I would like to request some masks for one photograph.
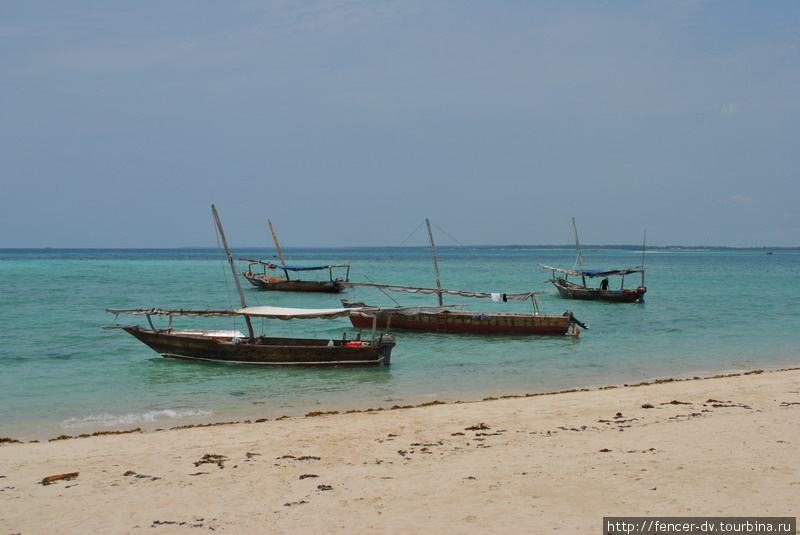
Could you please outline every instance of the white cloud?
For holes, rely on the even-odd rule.
[[[730,116],[735,115],[740,113],[741,111],[738,105],[734,103],[726,103],[721,108],[721,113],[726,116]]]

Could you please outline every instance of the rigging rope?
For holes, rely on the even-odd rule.
[[[465,244],[431,221],[431,225],[458,245],[472,252],[477,252],[476,248]],[[364,277],[397,305],[400,306],[399,303],[380,288],[366,274]],[[398,247],[402,247],[424,224],[423,220],[406,238]],[[547,293],[545,292],[530,292],[532,306],[538,313],[538,305],[536,302],[536,293]],[[495,271],[506,275],[510,275],[509,271],[500,266],[495,266]],[[489,296],[491,292],[463,292],[466,293],[482,293],[487,294],[483,297]],[[355,284],[351,286],[353,298],[355,299]],[[390,289],[393,289],[391,284],[379,285],[384,286]],[[450,293],[457,294],[457,292],[451,291],[444,291],[441,293]],[[509,297],[512,294],[508,293]],[[513,294],[516,295],[522,294]]]
[[[219,231],[216,225],[217,224],[213,224],[217,245],[217,252],[221,267],[225,284],[224,283],[227,296],[230,310],[234,308],[232,302],[231,294],[227,275],[225,263],[229,260],[226,258],[223,259],[222,252],[222,247],[220,242],[220,238]],[[233,321],[234,325],[234,328],[236,328],[236,322],[238,318],[234,317]]]
[[[407,238],[400,243],[398,247],[402,247],[419,229],[424,223],[424,220],[418,227],[411,232]]]
[[[431,223],[431,224],[444,234],[454,241],[458,243],[460,245],[464,247],[469,247],[460,241],[448,233],[440,227],[439,226],[432,222]]]
[[[397,307],[401,306],[400,303],[393,298],[381,288],[379,287],[377,288],[387,297],[394,302]],[[369,277],[365,275],[365,278],[371,283],[375,284]]]

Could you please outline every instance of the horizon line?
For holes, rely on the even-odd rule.
[[[121,251],[142,250],[216,250],[219,246],[184,246],[162,247],[60,247],[45,246],[41,247],[0,247],[0,251],[39,250],[117,250]],[[769,249],[773,250],[792,249],[800,249],[800,245],[792,246],[740,246],[706,245],[695,244],[697,245],[651,245],[644,248],[645,251],[655,249],[685,249],[698,250],[721,249]],[[574,249],[574,245],[564,244],[482,244],[478,245],[437,245],[438,249],[449,248],[458,249],[481,248],[547,248]],[[430,249],[429,245],[353,245],[349,246],[298,246],[282,247],[287,250],[306,249],[322,249],[326,250],[337,249]],[[642,250],[641,244],[584,244],[580,249],[627,249]],[[255,249],[262,250],[271,248],[267,246],[236,246],[231,249]]]

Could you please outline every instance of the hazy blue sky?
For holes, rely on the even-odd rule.
[[[284,246],[399,245],[427,216],[465,244],[567,244],[571,215],[577,218],[582,242],[595,244],[640,243],[643,231],[652,245],[800,246],[800,2],[795,0],[459,1],[410,0],[404,1],[20,1],[0,0],[0,247],[166,247],[215,245],[209,204],[217,204],[230,241],[237,246],[270,246],[266,218],[272,218]]]

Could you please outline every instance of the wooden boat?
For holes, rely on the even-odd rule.
[[[542,267],[553,271],[553,276],[550,280],[562,296],[570,299],[601,300],[615,302],[642,302],[647,288],[643,286],[633,289],[627,289],[623,287],[616,289],[605,289],[588,287],[585,281],[586,277],[606,277],[617,275],[621,276],[624,285],[624,274],[638,273],[642,270],[631,269],[606,271],[584,270],[569,270],[542,265]],[[581,277],[583,284],[577,284],[570,281],[565,277],[559,277],[555,273],[561,273],[567,276],[571,275]]]
[[[268,218],[268,223],[281,261],[281,265],[259,260],[240,258],[239,260],[249,262],[247,271],[242,273],[243,277],[253,285],[261,289],[273,291],[315,292],[338,293],[343,291],[344,287],[341,283],[349,280],[349,264],[328,265],[303,267],[286,265],[272,222]],[[300,273],[314,272],[328,269],[328,280],[301,280]],[[283,270],[284,277],[268,274],[267,270]],[[296,278],[291,280],[290,273]],[[334,275],[342,273],[343,277]]]
[[[253,285],[263,290],[274,291],[314,292],[339,293],[345,289],[342,283],[349,279],[349,264],[343,264],[304,267],[296,266],[278,265],[260,260],[240,258],[239,260],[249,262],[247,271],[242,273],[243,277]],[[329,274],[329,280],[303,280],[298,277],[301,272],[328,270]],[[334,277],[334,271],[337,268],[347,269],[344,277]],[[268,275],[268,270],[283,270],[284,277]],[[262,272],[253,271],[259,267],[262,268]],[[295,279],[290,279],[290,273],[294,275]]]
[[[373,310],[363,307],[363,303],[352,303],[344,299],[342,305],[356,307],[350,317],[353,327],[364,328],[369,327],[376,319],[378,328],[386,327],[391,322],[392,328],[441,333],[459,333],[561,335],[568,334],[576,336],[579,331],[575,326],[588,327],[579,321],[568,311],[561,316],[555,315],[508,313],[492,313],[455,310],[446,306],[440,307],[402,307]]]
[[[569,334],[575,336],[579,333],[578,326],[588,328],[568,311],[561,315],[544,315],[539,312],[538,306],[537,291],[518,294],[504,294],[446,289],[441,287],[436,251],[429,220],[426,219],[436,277],[436,288],[426,288],[396,285],[350,282],[343,283],[348,287],[364,286],[415,293],[437,294],[439,307],[408,307],[386,308],[377,310],[367,307],[362,303],[352,303],[346,300],[342,300],[344,307],[355,307],[350,319],[354,327],[365,328],[375,321],[379,328],[387,326],[390,322],[395,329],[402,329],[443,333],[525,334],[542,335],[546,334],[559,335]],[[476,312],[458,309],[461,305],[443,305],[443,294],[448,294],[476,298],[490,298],[494,300],[524,300],[531,299],[534,310],[533,314],[495,312]]]
[[[561,296],[572,299],[601,300],[615,302],[643,302],[645,294],[647,290],[644,282],[645,272],[643,265],[631,268],[608,270],[593,270],[584,268],[583,260],[574,217],[572,220],[578,257],[577,262],[580,267],[572,270],[539,264],[543,269],[552,270],[552,277],[549,281],[555,286]],[[628,289],[624,287],[626,275],[641,273],[641,285],[634,289]],[[618,289],[609,288],[608,277],[619,276],[621,281]],[[602,278],[598,287],[590,287],[587,283],[587,279]],[[580,284],[568,280],[569,276],[580,277]]]
[[[238,310],[137,309],[107,309],[110,313],[121,314],[146,315],[150,324],[149,328],[138,325],[113,325],[105,328],[121,328],[166,358],[235,364],[285,366],[292,365],[389,365],[392,350],[396,342],[393,335],[386,333],[375,336],[369,341],[362,341],[359,336],[350,341],[344,336],[340,339],[318,339],[247,336],[237,330],[172,329],[172,317],[177,316],[238,316],[248,319],[254,317],[277,319],[316,318],[331,318],[350,315],[355,310],[345,308],[333,309],[288,309],[276,307],[246,307]],[[160,330],[153,325],[152,316],[170,316],[169,326]]]
[[[167,309],[163,308],[137,309],[107,309],[110,313],[141,315],[147,316],[149,327],[134,325],[112,325],[105,328],[121,328],[157,352],[168,358],[236,364],[286,366],[294,365],[388,365],[395,342],[395,337],[387,332],[376,336],[377,327],[374,323],[370,341],[362,341],[359,334],[355,340],[348,340],[346,334],[339,340],[255,336],[251,321],[252,317],[285,320],[303,318],[323,318],[328,319],[348,316],[361,310],[345,308],[325,309],[300,309],[263,306],[248,307],[241,287],[216,208],[212,204],[212,212],[221,236],[239,294],[242,307],[238,309]],[[214,330],[172,329],[172,318],[177,316],[226,317],[243,317],[247,327],[248,335],[235,330]],[[169,323],[165,328],[157,329],[152,320],[153,316],[169,316]]]

